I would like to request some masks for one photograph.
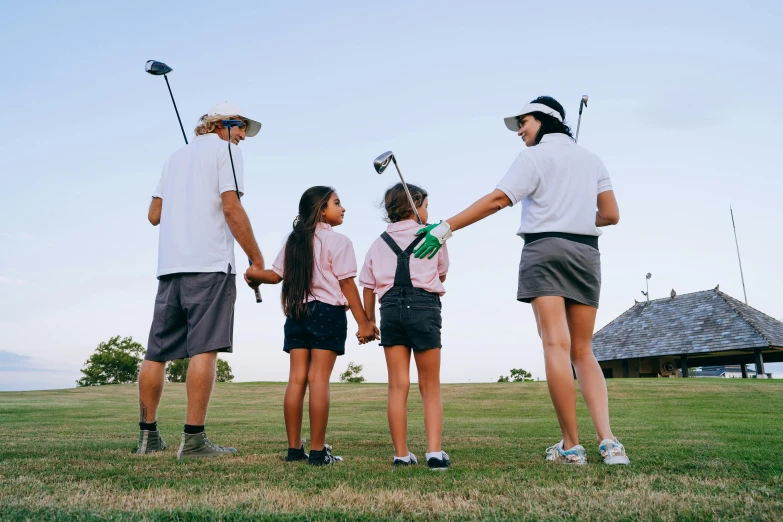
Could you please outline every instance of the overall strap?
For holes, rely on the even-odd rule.
[[[413,288],[410,273],[410,260],[413,250],[420,241],[424,239],[423,235],[419,236],[403,251],[391,237],[388,233],[384,232],[381,237],[397,256],[397,263],[394,282],[394,287]]]
[[[403,252],[397,244],[391,237],[387,232],[381,233],[381,237],[386,243],[394,252],[398,256],[403,253]]]

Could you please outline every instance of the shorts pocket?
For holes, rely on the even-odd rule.
[[[440,308],[435,306],[414,306],[412,305],[409,310],[409,324],[412,329],[421,332],[430,333],[440,331],[442,327],[442,317]]]
[[[182,284],[191,288],[210,288],[222,282],[226,278],[227,274],[219,272],[217,273],[204,273],[183,275],[181,281]]]

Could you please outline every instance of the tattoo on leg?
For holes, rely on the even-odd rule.
[[[146,423],[147,421],[147,408],[145,404],[140,400],[139,399],[140,415],[140,422]]]

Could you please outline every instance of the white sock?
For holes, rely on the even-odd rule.
[[[426,453],[426,460],[429,460],[430,458],[434,458],[442,460],[443,458],[442,451],[436,451],[438,452]]]
[[[410,452],[408,455],[404,457],[400,457],[395,455],[394,459],[396,460],[400,460],[406,462],[410,462]]]

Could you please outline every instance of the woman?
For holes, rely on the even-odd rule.
[[[522,202],[522,219],[518,233],[525,241],[519,269],[518,300],[531,303],[544,350],[547,383],[562,432],[562,441],[547,449],[547,460],[575,464],[586,464],[586,450],[579,444],[576,414],[576,395],[572,372],[573,366],[600,441],[599,452],[606,464],[629,464],[624,448],[610,431],[607,390],[601,369],[592,352],[591,342],[599,299],[601,278],[598,245],[599,227],[618,224],[619,211],[608,173],[600,159],[574,142],[562,105],[551,97],[543,96],[526,105],[518,115],[505,118],[506,126],[521,137],[528,149],[521,152],[495,190],[450,219],[421,230],[428,235],[415,253],[416,257],[432,256],[454,231],[466,227],[516,203]]]

